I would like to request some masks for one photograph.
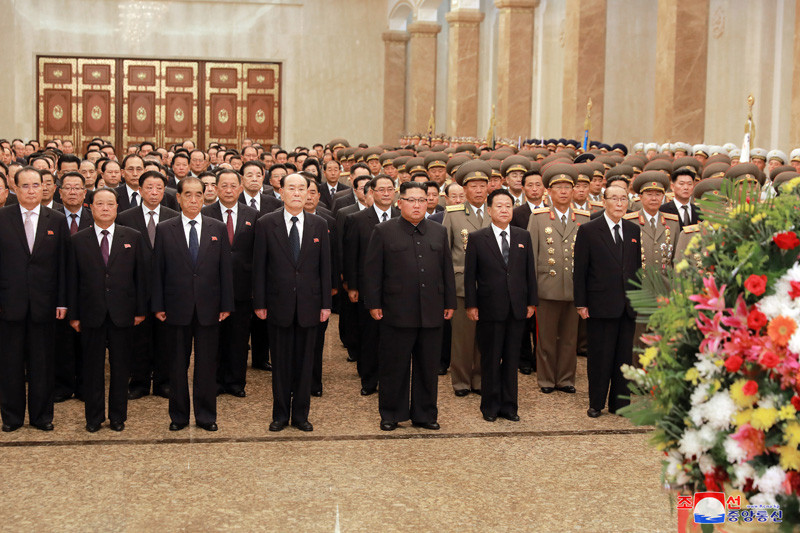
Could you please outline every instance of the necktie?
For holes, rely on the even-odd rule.
[[[196,265],[198,257],[199,249],[199,243],[198,234],[196,228],[197,221],[193,220],[189,222],[191,226],[189,236],[189,249],[192,260],[194,265]]]
[[[234,237],[234,228],[232,216],[232,209],[227,209],[226,214],[227,212],[227,221],[226,223],[229,241],[232,246]]]
[[[689,214],[688,206],[684,205],[685,206],[682,206],[684,222],[684,225],[691,225],[691,220]]]
[[[292,226],[289,233],[289,237],[290,245],[293,257],[295,264],[298,261],[300,252],[300,244],[299,231],[297,227],[298,217],[291,216]]]
[[[481,224],[483,222],[482,211],[481,207],[476,210],[476,214]]]
[[[250,203],[250,207],[254,208],[252,209],[257,209],[256,202],[255,198],[251,198]]]
[[[565,214],[561,216],[561,221],[563,226],[566,227],[567,223],[566,216]]]
[[[386,222],[388,218],[388,215],[385,211],[382,215],[381,223],[382,222]]]
[[[617,246],[619,252],[621,255],[622,249],[622,239],[621,235],[619,231],[620,227],[619,224],[615,224],[613,230],[614,228],[614,233],[615,243]]]
[[[521,203],[518,197],[515,201],[514,205],[517,206],[521,205]]]
[[[655,231],[656,229],[655,217],[651,217],[650,221],[650,225],[652,230]]]
[[[103,236],[101,241],[100,248],[101,254],[105,265],[108,265],[109,255],[109,244],[108,237],[109,233],[108,230],[102,230],[101,233]]]
[[[29,247],[29,251],[32,252],[34,247],[35,235],[34,231],[33,222],[31,218],[34,212],[31,211],[27,211],[25,215],[24,227],[27,241]]]
[[[502,239],[501,244],[501,249],[504,261],[506,265],[508,265],[509,257],[509,243],[507,239],[507,232],[501,230],[500,235]]]
[[[137,192],[133,192],[131,196],[130,206],[133,207],[138,207],[138,202],[137,200],[138,194]]]
[[[330,187],[330,196],[332,199],[336,191],[336,188],[334,187]]]
[[[77,214],[72,213],[74,214],[70,214],[71,221],[70,226],[70,235],[71,235],[75,234],[78,230],[77,218]]]
[[[147,232],[152,247],[154,244],[156,233],[156,225],[154,220],[155,212],[153,211],[149,211],[149,215],[150,217],[149,221],[147,225]]]

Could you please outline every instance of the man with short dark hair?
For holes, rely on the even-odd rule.
[[[672,202],[668,202],[659,207],[661,212],[674,214],[678,216],[680,226],[681,230],[685,226],[696,224],[702,219],[697,208],[692,202],[695,177],[693,170],[684,167],[673,172],[670,177],[672,191],[674,194],[674,198]]]
[[[139,190],[140,186],[139,181],[140,177],[144,171],[144,162],[141,156],[133,154],[127,156],[123,159],[122,166],[122,174],[125,182],[116,189],[119,200],[119,213],[128,209],[138,207],[141,203],[141,194]]]
[[[351,187],[339,182],[341,172],[338,161],[330,161],[324,164],[323,172],[324,180],[321,186],[320,195],[320,200],[324,205],[330,209],[333,207],[333,198],[336,192],[348,189]]]

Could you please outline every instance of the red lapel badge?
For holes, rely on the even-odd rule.
[[[124,246],[124,248],[131,248],[131,244],[125,243]]]
[[[637,241],[634,237],[632,240],[632,243],[637,243]]]
[[[51,230],[47,230],[47,235],[54,235],[54,232]]]
[[[248,226],[251,226],[252,225],[251,222],[247,221],[244,223]]]
[[[314,238],[313,241],[315,243],[319,243],[319,239],[318,238]]]
[[[211,239],[212,241],[216,241],[218,240],[216,236],[212,236]]]
[[[518,245],[519,248],[524,248],[524,245],[520,243]]]

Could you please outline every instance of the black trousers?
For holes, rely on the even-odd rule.
[[[55,359],[55,382],[54,395],[59,396],[68,396],[74,394],[79,397],[82,391],[81,346],[81,335],[69,325],[69,319],[56,320],[55,333],[55,344],[59,348],[58,355]]]
[[[167,326],[161,322],[152,314],[148,314],[145,319],[135,330],[130,362],[130,378],[129,389],[142,389],[149,392],[152,388],[154,392],[168,384],[169,380],[169,357],[167,337]]]
[[[286,423],[290,422],[300,423],[308,420],[314,351],[318,326],[306,328],[297,325],[296,317],[292,326],[281,328],[268,319],[270,346],[272,357],[273,421]]]
[[[631,364],[635,320],[624,314],[622,317],[609,319],[591,318],[587,319],[588,348],[587,367],[589,386],[590,407],[600,411],[604,408],[608,397],[609,412],[614,413],[619,408],[629,404],[629,400],[619,397],[628,393],[625,380],[620,369],[622,364]]]
[[[358,303],[352,303],[348,298],[342,297],[339,316],[339,328],[340,340],[347,350],[350,358],[358,360],[360,352],[358,326]]]
[[[317,327],[317,331],[314,350],[312,376],[311,391],[322,393],[323,352],[326,333],[329,322],[328,319]]]
[[[28,383],[27,405],[30,423],[34,425],[44,425],[52,422],[53,418],[55,328],[56,320],[44,322],[33,322],[29,316],[23,321],[8,321],[0,320],[0,414],[5,425],[18,426],[24,424],[26,405],[26,375]]]
[[[253,313],[250,323],[251,366],[255,368],[261,368],[270,361],[270,349],[268,331],[264,321],[260,319]]]
[[[364,305],[363,301],[358,301],[358,327],[359,339],[358,343],[360,347],[357,363],[358,373],[361,379],[362,388],[369,389],[374,389],[378,387],[379,378],[378,369],[379,321],[374,320],[371,316],[368,309]]]
[[[196,313],[189,326],[168,325],[168,340],[170,359],[170,379],[169,414],[172,422],[183,425],[189,424],[190,402],[188,384],[188,369],[194,340],[194,367],[192,400],[196,422],[203,424],[215,423],[217,418],[216,405],[217,390],[216,378],[219,330],[219,325],[204,326],[199,324]]]
[[[246,379],[248,352],[248,343],[251,321],[253,316],[252,301],[248,300],[235,301],[235,309],[228,318],[220,323],[218,367],[217,372],[217,387],[227,391],[244,391],[246,384]]]
[[[438,394],[438,370],[441,353],[442,328],[402,328],[391,326],[381,321],[379,337],[379,410],[382,421],[394,422],[398,423],[409,420],[419,423],[429,423],[436,422],[438,417],[437,398]]]
[[[518,320],[511,317],[504,321],[478,321],[476,327],[476,335],[481,354],[481,413],[487,416],[495,416],[499,414],[516,415],[518,410],[518,370],[520,354],[519,348],[523,334],[527,329],[527,320]]]
[[[443,334],[440,363],[440,369],[446,370],[450,367],[451,355],[452,331],[451,320],[445,320],[442,328]]]
[[[109,352],[110,380],[108,406],[108,418],[113,422],[124,422],[127,418],[127,398],[130,361],[134,343],[134,327],[116,327],[108,315],[103,324],[98,328],[81,327],[82,351],[83,391],[86,424],[100,424],[106,420],[105,401],[105,354],[107,345]]]
[[[536,313],[529,319],[525,319],[525,328],[521,339],[522,345],[519,362],[520,369],[528,368],[535,372],[536,368],[536,352],[537,326]]]

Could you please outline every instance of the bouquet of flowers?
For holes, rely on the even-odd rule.
[[[780,196],[762,204],[745,196],[731,202],[737,191],[726,185],[721,196],[699,201],[705,220],[687,248],[686,258],[680,261],[667,281],[654,270],[642,272],[640,289],[628,294],[641,319],[648,320],[650,333],[643,338],[647,347],[639,357],[641,367],[623,366],[632,391],[641,397],[620,412],[637,424],[655,426],[652,443],[664,452],[663,480],[669,488],[702,491],[738,490],[750,504],[781,508],[784,529],[800,523],[800,373],[800,239],[794,228],[800,225],[800,177],[785,185]]]

